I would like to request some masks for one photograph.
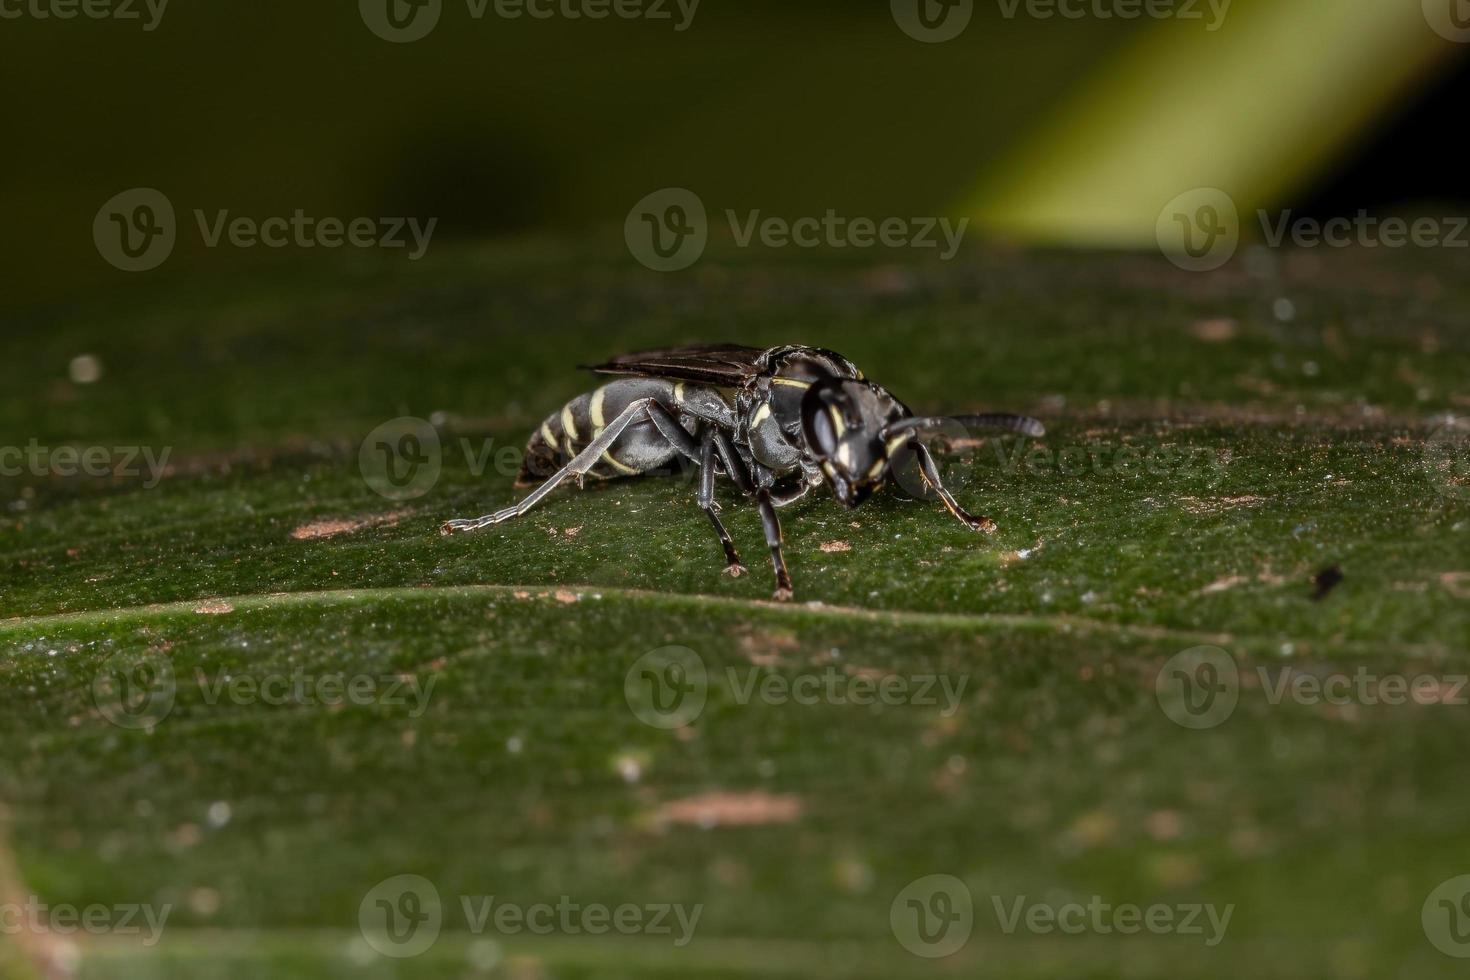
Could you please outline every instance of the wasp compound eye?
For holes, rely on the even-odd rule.
[[[845,417],[841,403],[843,399],[840,384],[836,379],[825,379],[811,386],[803,399],[801,408],[803,436],[810,451],[820,458],[828,458],[835,454],[846,430]]]

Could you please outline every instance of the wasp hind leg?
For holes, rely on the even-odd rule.
[[[707,430],[700,445],[698,503],[708,517],[718,536],[724,551],[727,563],[725,572],[733,577],[738,577],[748,571],[741,560],[731,537],[718,516],[720,508],[714,497],[715,472],[714,457],[716,444],[714,430]]]
[[[642,398],[631,403],[597,435],[589,445],[574,456],[567,464],[519,502],[509,507],[478,518],[449,520],[441,526],[441,533],[446,535],[480,530],[525,514],[569,477],[575,476],[579,480],[590,472],[626,429],[646,413],[653,414],[655,410],[663,411],[654,398]]]

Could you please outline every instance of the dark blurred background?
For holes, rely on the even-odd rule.
[[[393,44],[368,28],[371,5],[405,1],[169,3],[160,16],[133,0],[134,19],[36,16],[52,0],[5,0],[0,61],[8,151],[0,162],[5,303],[24,305],[131,282],[99,257],[90,232],[99,206],[132,186],[163,190],[189,229],[194,208],[240,215],[435,216],[435,243],[492,236],[616,237],[632,202],[666,185],[694,188],[714,210],[759,208],[766,214],[973,215],[981,237],[1146,248],[1160,204],[1195,186],[1225,187],[1243,209],[1290,207],[1314,216],[1463,209],[1467,193],[1457,140],[1470,83],[1462,44],[1445,36],[1470,20],[1453,0],[1234,0],[1219,19],[1206,1],[1183,0],[1200,19],[1041,16],[996,0],[975,3],[970,24],[953,40],[926,44],[904,33],[888,0],[702,1],[683,30],[684,11],[668,0],[669,19],[505,19],[491,5],[478,20],[465,0],[444,0],[436,27],[420,40]],[[266,250],[204,249],[198,233],[182,231],[168,275],[209,276],[265,257]]]

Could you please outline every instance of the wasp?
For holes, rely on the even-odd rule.
[[[791,600],[794,591],[782,550],[782,532],[776,512],[824,484],[841,504],[855,509],[890,480],[896,454],[912,451],[923,481],[953,516],[975,532],[994,533],[994,521],[967,513],[943,485],[935,460],[918,435],[952,425],[999,428],[1038,438],[1046,432],[1039,420],[1011,414],[919,417],[882,386],[871,381],[846,357],[822,348],[790,345],[766,349],[720,344],[641,351],[587,367],[596,373],[625,376],[571,400],[542,423],[529,441],[517,486],[539,485],[516,504],[479,518],[450,520],[440,528],[443,534],[477,531],[523,515],[569,478],[611,479],[648,473],[685,459],[698,469],[697,503],[708,518],[724,550],[727,574],[737,577],[747,571],[721,518],[714,483],[721,474],[758,507],[775,575],[775,600]]]

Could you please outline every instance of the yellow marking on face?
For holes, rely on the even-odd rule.
[[[838,439],[842,438],[845,432],[845,423],[841,413],[836,407],[830,407],[828,410],[829,417],[835,434]]]
[[[614,459],[610,449],[602,454],[601,460],[607,463],[616,470],[626,475],[636,475],[639,471]]]
[[[676,382],[673,391],[673,395],[676,403],[682,405],[684,398],[684,382]]]
[[[839,462],[846,468],[850,469],[852,465],[852,446],[848,443],[843,443],[838,449],[836,454]]]
[[[593,438],[605,428],[604,410],[605,388],[598,388],[592,395],[589,408],[591,420],[594,427]]]
[[[557,445],[557,438],[547,422],[543,422],[540,428],[540,434],[545,442],[553,448]]]
[[[570,440],[576,440],[579,438],[571,409],[571,403],[568,403],[562,410],[560,417],[564,431]]]
[[[763,403],[754,414],[751,421],[751,427],[754,428],[760,425],[771,413],[769,403]]]
[[[870,468],[867,474],[869,479],[875,479],[880,476],[887,464],[887,459],[879,459]]]
[[[805,389],[811,387],[811,382],[804,381],[797,379],[775,377],[770,380],[774,384],[796,387]]]

